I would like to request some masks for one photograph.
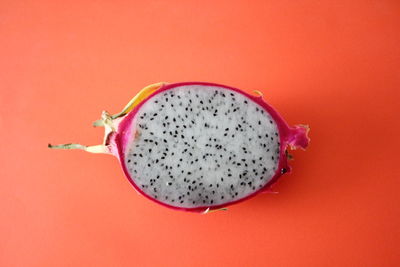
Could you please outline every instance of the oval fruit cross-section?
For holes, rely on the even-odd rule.
[[[280,152],[280,136],[277,123],[264,107],[242,92],[217,85],[187,84],[169,88],[153,95],[141,104],[132,119],[123,158],[127,174],[131,180],[142,193],[160,203],[179,208],[192,208],[222,206],[228,203],[237,201],[253,194],[267,185],[278,171]]]

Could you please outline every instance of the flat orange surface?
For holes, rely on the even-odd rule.
[[[400,62],[400,1],[80,1],[4,1],[0,3],[0,195],[0,266],[97,266],[252,266],[400,266],[400,170],[399,166]],[[124,176],[116,159],[106,155],[95,155],[78,151],[56,151],[47,149],[47,143],[79,142],[85,144],[98,144],[102,141],[103,130],[91,128],[91,122],[98,119],[102,109],[117,113],[140,88],[158,81],[204,81],[220,83],[248,90],[256,89],[263,92],[266,100],[276,108],[290,124],[306,123],[311,126],[309,150],[294,152],[293,173],[284,176],[275,187],[279,194],[264,194],[220,212],[204,215],[175,211],[157,205],[136,193]]]

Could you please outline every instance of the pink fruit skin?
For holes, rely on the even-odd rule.
[[[235,88],[219,84],[202,82],[183,82],[181,83],[166,84],[146,98],[140,103],[119,122],[118,126],[118,130],[110,135],[107,144],[110,148],[112,153],[119,159],[123,170],[126,176],[136,191],[151,200],[161,205],[174,209],[195,212],[205,212],[208,208],[211,210],[223,208],[228,206],[248,199],[262,192],[270,192],[273,184],[286,172],[290,172],[291,168],[288,164],[285,152],[289,145],[292,149],[299,148],[305,149],[308,145],[310,140],[307,135],[309,127],[305,125],[297,125],[291,128],[278,113],[262,99],[262,96],[254,96]],[[280,136],[280,152],[278,168],[274,176],[264,187],[250,195],[241,199],[220,205],[212,206],[206,206],[191,208],[184,208],[172,206],[161,202],[149,196],[140,189],[131,179],[126,167],[124,158],[126,147],[132,129],[131,125],[134,123],[135,115],[144,103],[155,95],[167,90],[180,86],[185,86],[187,85],[193,85],[216,86],[231,90],[244,95],[258,104],[266,111],[270,114],[277,124]]]

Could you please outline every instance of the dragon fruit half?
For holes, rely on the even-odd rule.
[[[257,92],[255,96],[234,88],[217,84],[199,82],[173,83],[159,83],[148,86],[136,95],[120,113],[111,116],[104,110],[101,120],[95,122],[94,126],[105,126],[105,137],[102,145],[92,146],[85,146],[77,144],[49,145],[50,148],[67,149],[82,149],[89,152],[112,154],[118,158],[126,176],[137,191],[148,198],[167,207],[184,210],[201,212],[219,209],[246,199],[263,191],[269,191],[271,186],[283,174],[289,171],[287,147],[305,149],[310,141],[307,136],[308,126],[301,125],[290,127],[273,108],[263,101],[261,93]]]

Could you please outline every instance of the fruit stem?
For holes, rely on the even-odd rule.
[[[106,146],[105,145],[101,145],[87,146],[79,144],[75,144],[69,143],[70,144],[66,144],[54,145],[48,144],[48,148],[55,149],[78,149],[83,150],[87,152],[94,153],[100,153],[109,154],[110,152]]]
[[[221,211],[226,211],[229,209],[225,208],[213,209],[207,208],[203,213],[203,214],[207,214],[212,212]]]
[[[253,93],[258,97],[263,97],[263,93],[261,91],[257,90],[253,90]]]
[[[107,111],[103,111],[101,117],[101,122],[105,129],[105,133],[103,141],[103,144],[100,145],[88,146],[77,144],[70,143],[66,144],[54,145],[48,144],[48,148],[53,149],[78,149],[83,150],[87,152],[93,153],[108,154],[112,154],[112,150],[110,145],[109,142],[109,138],[114,131],[115,133],[115,125],[111,117],[108,113]]]
[[[121,117],[128,113],[144,99],[155,91],[162,87],[165,83],[166,82],[160,82],[158,83],[152,84],[147,86],[140,91],[139,92],[135,97],[133,97],[123,109],[122,111],[109,117],[113,120],[117,118]],[[93,121],[93,126],[95,127],[99,127],[104,126],[103,119],[102,121],[101,119],[94,122]]]

